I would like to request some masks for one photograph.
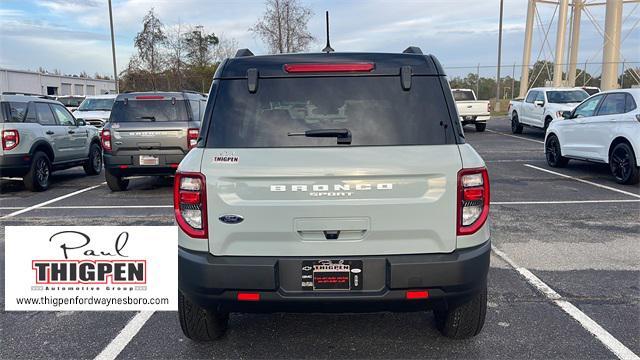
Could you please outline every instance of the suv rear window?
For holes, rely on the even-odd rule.
[[[25,116],[27,112],[28,104],[30,103],[24,102],[6,102],[8,113],[8,118],[5,119],[5,116],[2,116],[2,120],[9,123],[24,122]],[[1,106],[0,109],[1,111]]]
[[[129,99],[126,103],[123,101],[116,101],[113,106],[110,119],[115,122],[155,121],[159,122],[176,121],[188,121],[189,117],[187,113],[185,102],[184,100],[178,100],[174,102],[170,100],[137,100]]]
[[[403,90],[398,76],[368,76],[350,77],[263,78],[259,80],[257,93],[252,94],[248,91],[247,80],[221,80],[219,86],[214,108],[209,124],[207,147],[224,148],[292,147],[337,146],[336,138],[315,138],[300,136],[288,136],[288,133],[317,129],[349,129],[352,134],[352,146],[407,145],[434,145],[447,143],[447,133],[454,138],[452,127],[444,128],[441,123],[450,124],[450,115],[438,76],[413,76],[410,91]]]

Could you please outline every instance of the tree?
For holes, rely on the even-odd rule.
[[[640,85],[640,66],[635,68],[626,68],[621,76],[618,77],[618,82],[622,88],[629,88],[633,85]]]
[[[186,66],[186,55],[185,30],[181,23],[179,23],[167,32],[165,43],[167,50],[167,63],[170,70],[171,71],[178,89],[183,89],[183,72]]]
[[[186,52],[189,63],[192,67],[199,68],[205,67],[211,62],[212,56],[212,47],[218,44],[219,40],[213,32],[209,34],[203,31],[203,26],[196,26],[194,30],[189,32],[185,36]]]
[[[224,33],[219,35],[219,43],[215,47],[213,51],[213,61],[219,63],[223,61],[224,59],[233,57],[237,51],[239,47],[238,41],[234,38],[230,37],[226,37]]]
[[[262,18],[249,30],[262,39],[267,44],[270,53],[289,53],[305,51],[314,38],[307,29],[308,22],[313,14],[311,9],[300,4],[298,0],[266,0],[266,8]]]
[[[138,50],[138,56],[141,61],[143,66],[150,76],[153,90],[157,90],[156,76],[161,71],[162,61],[162,55],[160,48],[166,40],[166,36],[164,30],[164,26],[161,21],[157,18],[152,8],[143,19],[143,30],[136,35],[134,42],[135,46]]]

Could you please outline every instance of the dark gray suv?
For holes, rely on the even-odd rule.
[[[118,95],[112,109],[109,121],[100,134],[104,150],[105,174],[107,183],[112,191],[122,191],[127,189],[129,181],[126,177],[139,175],[158,176],[173,175],[182,159],[198,141],[201,120],[207,100],[205,95],[194,92],[184,91],[180,92],[133,92]]]

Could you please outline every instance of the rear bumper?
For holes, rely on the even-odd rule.
[[[404,255],[351,257],[331,257],[347,260],[363,260],[364,290],[320,292],[304,291],[301,287],[301,262],[312,258],[236,257],[217,257],[209,254],[179,248],[179,290],[192,301],[204,307],[212,307],[231,312],[359,312],[382,311],[416,311],[436,308],[443,309],[452,304],[464,302],[485,287],[489,264],[490,240],[481,245],[473,248],[458,250],[449,254]],[[406,300],[406,291],[412,289],[427,289],[430,296],[425,300]],[[256,292],[260,294],[260,301],[237,301],[237,292]]]
[[[103,156],[104,160],[105,169],[114,175],[119,176],[125,176],[146,175],[150,176],[159,175],[157,176],[171,175],[175,174],[178,165],[186,155],[182,154],[164,154],[158,155],[159,161],[159,165],[140,165],[139,159],[139,155],[113,155],[105,152]]]
[[[460,116],[460,120],[463,125],[469,124],[473,124],[481,122],[482,123],[487,121],[490,119],[490,115],[482,115],[478,116],[474,115],[475,116]]]
[[[29,170],[31,165],[31,156],[27,154],[20,154],[18,155],[4,155],[0,156],[0,176],[5,177],[21,177],[25,175]]]

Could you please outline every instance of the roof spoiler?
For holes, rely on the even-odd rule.
[[[417,54],[422,55],[423,53],[421,49],[419,47],[415,46],[409,46],[402,52],[405,54]]]
[[[254,55],[249,49],[245,48],[238,50],[235,55],[236,58],[241,57],[254,56]]]

